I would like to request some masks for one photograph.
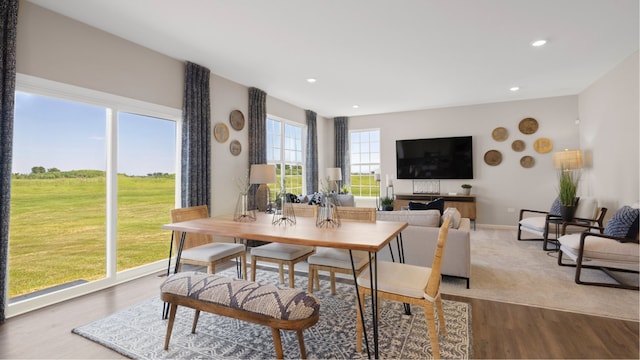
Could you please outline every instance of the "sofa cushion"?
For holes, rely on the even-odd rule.
[[[377,211],[377,220],[384,221],[395,221],[406,222],[410,225],[414,226],[439,227],[440,223],[440,214],[438,210],[430,210],[421,210],[409,211],[405,210],[397,211]]]
[[[637,264],[640,259],[640,255],[638,251],[638,244],[634,243],[621,243],[609,238],[594,236],[587,236],[585,239],[585,244],[584,257],[594,260],[602,260],[620,263],[628,263]],[[562,236],[558,239],[561,245],[561,251],[575,260],[578,256],[581,233]]]
[[[434,200],[427,203],[423,203],[410,201],[408,204],[409,208],[409,210],[426,210],[435,209],[439,210],[439,211],[441,215],[444,211],[444,200],[443,198],[439,198]]]
[[[607,223],[604,230],[604,234],[611,236],[628,239],[631,241],[637,242],[638,228],[638,221],[640,213],[640,209],[635,209],[629,206],[624,206],[618,210]]]
[[[441,217],[441,221],[444,222],[444,221],[447,216],[451,216],[450,228],[458,229],[460,225],[461,219],[461,214],[457,208],[446,208]]]

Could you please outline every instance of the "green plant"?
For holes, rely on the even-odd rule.
[[[578,179],[579,181],[579,175],[573,171],[569,170],[563,170],[560,172],[559,195],[561,205],[566,206],[574,206],[577,189]]]
[[[389,206],[393,206],[393,199],[387,196],[386,196],[381,199],[381,205],[384,207]]]
[[[342,194],[348,194],[350,190],[350,186],[346,184],[344,184],[343,186],[342,184],[341,190],[340,190]]]
[[[468,184],[463,184],[462,183],[461,188],[466,189],[471,189],[472,187],[472,185]]]

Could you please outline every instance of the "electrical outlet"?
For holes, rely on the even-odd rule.
[[[510,207],[508,209],[507,207],[507,212],[510,213],[516,212],[515,211],[515,209]]]

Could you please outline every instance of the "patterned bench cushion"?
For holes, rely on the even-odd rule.
[[[169,277],[161,286],[161,292],[182,296],[197,300],[226,306],[232,308],[265,315],[276,319],[289,320],[296,320],[308,318],[318,313],[320,307],[318,299],[313,295],[299,289],[281,289],[274,285],[262,285],[255,282],[239,279],[235,279],[213,274],[209,274],[198,272],[180,272]]]

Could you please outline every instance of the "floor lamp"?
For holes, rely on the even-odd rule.
[[[250,184],[259,184],[259,185],[256,191],[255,198],[256,205],[259,211],[266,212],[270,207],[268,206],[270,202],[270,192],[269,188],[266,184],[276,183],[276,170],[275,165],[269,164],[252,164],[250,171]]]

